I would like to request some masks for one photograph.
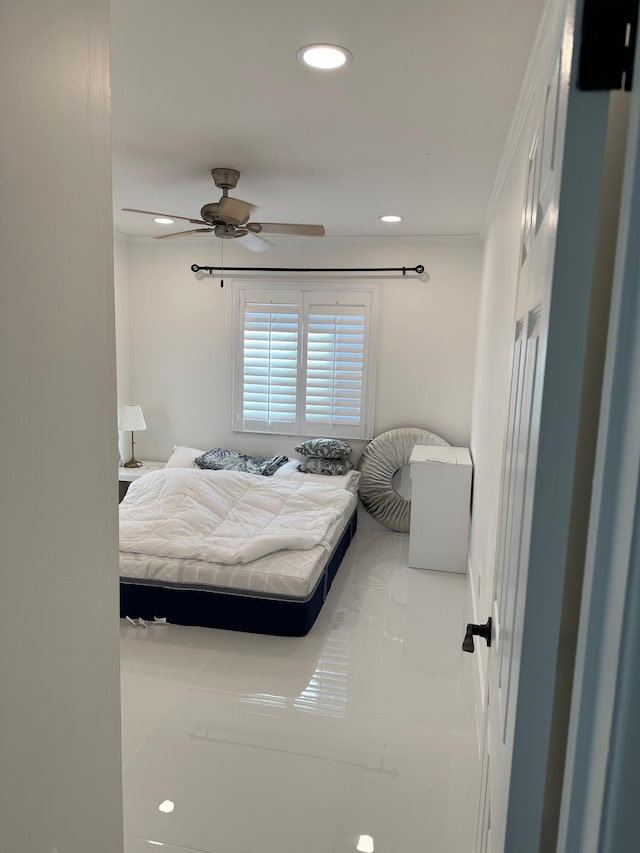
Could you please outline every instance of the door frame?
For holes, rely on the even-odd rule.
[[[558,853],[580,850],[634,850],[640,830],[640,818],[633,793],[637,788],[637,765],[640,755],[637,710],[640,699],[640,502],[638,491],[640,480],[640,255],[636,240],[640,229],[640,94],[636,83],[632,99],[606,361],[587,554],[558,839]],[[636,64],[640,53],[636,47]]]

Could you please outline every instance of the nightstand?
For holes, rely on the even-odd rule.
[[[165,467],[165,462],[143,461],[141,467],[134,468],[118,467],[119,493],[119,502],[121,502],[125,495],[131,482],[153,471],[161,469]]]

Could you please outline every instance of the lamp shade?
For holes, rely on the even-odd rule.
[[[129,406],[124,406],[120,420],[119,427],[120,431],[139,431],[147,429],[141,407],[138,405],[131,405]]]

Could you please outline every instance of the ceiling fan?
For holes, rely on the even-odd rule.
[[[238,170],[227,168],[215,168],[210,172],[216,186],[222,190],[222,196],[218,202],[205,204],[200,211],[200,219],[129,208],[123,208],[124,211],[183,220],[194,224],[208,226],[160,235],[153,239],[163,239],[197,233],[214,233],[218,237],[224,239],[239,239],[241,244],[252,251],[262,251],[269,248],[270,244],[259,236],[263,233],[284,234],[307,236],[324,236],[325,232],[324,226],[320,225],[249,222],[249,217],[256,206],[228,195],[229,190],[236,187],[240,174]]]

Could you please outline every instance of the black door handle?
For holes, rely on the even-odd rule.
[[[489,648],[491,645],[491,637],[492,619],[490,616],[484,625],[480,625],[472,623],[467,624],[466,632],[461,649],[466,652],[473,653],[475,650],[473,636],[475,635],[484,638]]]

